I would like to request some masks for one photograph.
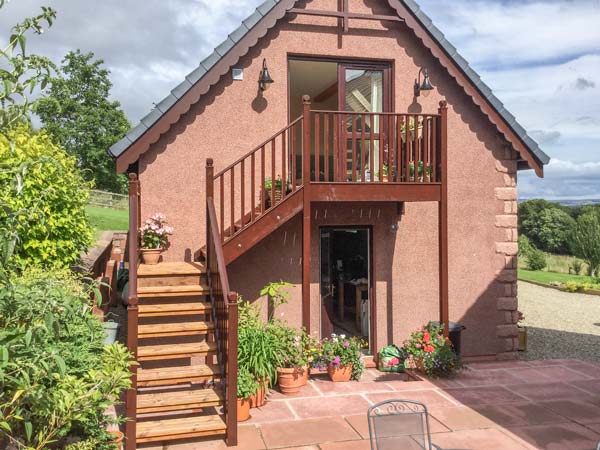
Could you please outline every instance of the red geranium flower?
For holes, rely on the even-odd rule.
[[[431,339],[431,336],[429,332],[425,332],[423,336],[423,340],[427,343],[429,343]]]
[[[434,352],[435,348],[433,346],[429,345],[427,345],[424,349],[425,352],[430,353]]]

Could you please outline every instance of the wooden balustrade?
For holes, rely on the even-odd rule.
[[[127,332],[127,345],[135,360],[137,359],[138,341],[138,300],[137,285],[138,253],[140,220],[140,184],[136,174],[129,173],[129,223],[128,250],[128,260],[129,266],[128,281]],[[130,368],[131,374],[131,386],[126,393],[126,415],[127,419],[126,426],[126,441],[125,446],[126,450],[136,450],[136,413],[137,399],[136,395],[137,389],[137,364],[132,364]]]
[[[250,152],[222,170],[214,176],[214,197],[220,236],[223,242],[231,238],[253,223],[266,212],[281,202],[303,185],[302,168],[302,116]]]
[[[221,372],[224,376],[223,384],[225,401],[224,410],[227,432],[226,438],[228,446],[237,446],[237,378],[238,316],[237,293],[230,291],[221,238],[213,196],[213,160],[208,159],[206,169],[207,198],[206,209],[207,237],[206,250],[206,268],[213,322],[215,326],[215,339],[217,346],[217,357]]]
[[[440,144],[439,140],[440,118],[438,114],[362,113],[353,112],[312,110],[310,115],[311,131],[311,182],[352,182],[369,183],[380,182],[403,183],[428,183],[440,181]]]

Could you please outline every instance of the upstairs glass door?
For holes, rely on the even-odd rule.
[[[391,107],[390,90],[390,70],[389,65],[356,63],[348,64],[343,63],[338,65],[338,82],[340,87],[338,93],[339,110],[354,113],[345,116],[340,131],[341,135],[338,161],[340,165],[338,173],[346,177],[345,181],[363,182],[368,181],[382,181],[378,172],[380,154],[379,147],[380,133],[385,133],[385,126],[381,124],[380,116],[372,113],[390,112]]]

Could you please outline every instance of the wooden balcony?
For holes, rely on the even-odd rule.
[[[308,202],[342,201],[347,202],[384,201],[400,202],[407,201],[440,201],[442,185],[442,116],[440,112],[434,114],[380,113],[310,110],[310,100],[305,98],[304,114],[253,150],[219,172],[212,178],[214,196],[220,234],[227,254],[227,244],[257,222],[269,223],[269,232],[302,210],[304,200],[294,194],[301,189]],[[266,214],[293,195],[294,201],[286,202],[286,206],[276,220],[264,221]]]

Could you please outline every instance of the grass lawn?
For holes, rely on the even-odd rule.
[[[527,281],[533,281],[546,284],[550,284],[552,282],[558,282],[565,283],[569,281],[580,282],[598,285],[598,279],[592,277],[581,275],[572,275],[567,273],[563,273],[540,271],[532,271],[524,269],[518,269],[518,278]]]
[[[128,210],[119,210],[107,208],[91,206],[86,206],[86,212],[92,226],[95,230],[95,238],[97,239],[103,231],[114,230],[128,230]]]

